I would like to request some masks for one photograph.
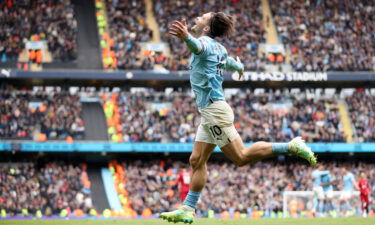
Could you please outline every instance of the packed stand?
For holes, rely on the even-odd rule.
[[[258,95],[248,94],[237,94],[227,99],[228,104],[232,107],[235,117],[234,125],[242,138],[245,142],[261,141],[288,141],[297,136],[302,136],[307,142],[346,142],[346,137],[342,128],[336,100],[307,98],[304,94],[289,96],[267,93]],[[121,92],[117,100],[118,108],[119,106],[123,141],[128,142],[193,142],[200,122],[200,116],[194,99],[191,95],[175,92],[169,95],[162,93],[149,92],[133,93]],[[152,108],[152,104],[160,104],[162,108]]]
[[[302,136],[308,142],[345,142],[345,135],[341,127],[340,118],[336,100],[307,98],[304,94],[286,97],[286,95],[266,93],[268,94],[255,95],[249,94],[239,97],[236,95],[227,100],[234,112],[235,116],[235,126],[242,138],[245,142],[264,141],[268,141],[272,142],[279,141],[288,141],[297,136]],[[279,103],[282,107],[277,107]],[[290,105],[289,109],[285,105]]]
[[[310,1],[299,0],[295,1],[285,0],[280,1],[272,0],[271,3],[272,12],[276,23],[279,35],[283,43],[289,47],[292,53],[291,58],[291,64],[296,71],[373,71],[375,62],[374,43],[374,38],[375,26],[373,22],[375,13],[375,6],[371,0],[356,0],[352,1],[348,0]]]
[[[52,53],[53,61],[71,61],[76,59],[77,55],[77,22],[75,18],[73,5],[70,0],[66,1],[62,0],[49,1],[45,0],[26,0],[22,1],[6,0],[1,0],[0,5],[1,9],[0,14],[0,45],[0,62],[17,61],[19,56],[25,47],[26,42],[31,40],[38,41],[47,41],[48,45],[48,50]]]
[[[121,117],[120,122],[122,127],[123,141],[128,142],[193,142],[195,137],[195,129],[199,124],[199,113],[194,100],[191,96],[177,93],[172,94],[167,96],[163,94],[147,93],[148,92],[136,94],[126,93],[122,92],[118,97],[117,102],[120,112]],[[163,106],[161,109],[152,109],[148,103],[152,102],[172,104],[172,107],[167,108]]]
[[[0,93],[0,139],[31,139],[38,140],[41,136],[45,136],[44,140],[38,141],[52,140],[64,140],[69,136],[75,139],[83,139],[85,127],[82,118],[82,110],[79,96],[61,92],[54,92],[38,91],[34,92],[28,91],[14,91],[2,90]]]
[[[352,123],[355,128],[357,140],[359,142],[375,142],[375,96],[370,95],[363,92],[357,92],[352,95],[346,98],[346,101],[348,105],[348,109]]]
[[[33,164],[5,166],[0,166],[0,204],[9,216],[21,215],[26,216],[30,215],[35,216],[39,210],[42,215],[50,216],[53,215],[60,215],[61,211],[65,209],[68,214],[79,212],[86,213],[93,207],[90,192],[90,186],[83,184],[83,177],[87,176],[86,172],[83,167],[76,166],[69,164],[58,162],[54,162],[45,164],[40,168]]]
[[[215,161],[208,164],[208,179],[197,207],[197,214],[203,216],[207,216],[208,210],[214,210],[215,213],[221,213],[228,210],[233,216],[233,212],[238,211],[241,213],[251,214],[256,210],[261,210],[265,212],[264,216],[269,216],[272,212],[277,213],[283,211],[283,191],[309,191],[313,190],[311,174],[315,168],[298,163],[266,162],[261,162],[239,168],[232,163]],[[139,161],[129,161],[123,162],[127,183],[125,187],[129,194],[129,200],[133,209],[141,216],[142,211],[148,208],[154,213],[158,213],[173,210],[182,202],[179,196],[179,190],[176,181],[179,172],[184,168],[188,168],[187,164],[182,162],[137,160]],[[356,164],[352,162],[348,163],[332,161],[320,163],[333,174],[337,181],[334,190],[339,190],[342,186],[342,167],[349,167],[357,179],[359,178],[359,173],[363,171],[365,172],[372,188],[372,197],[374,197],[375,185],[375,173],[374,164],[364,163],[363,162]],[[359,197],[353,197],[357,203],[360,201]]]
[[[141,57],[141,49],[140,42],[149,42],[152,38],[152,32],[148,27],[145,20],[146,19],[145,10],[145,5],[144,1],[139,1],[131,0],[133,1],[119,0],[106,0],[107,18],[109,26],[110,36],[114,41],[111,45],[111,51],[114,51],[117,59],[117,68],[127,70],[143,68],[141,69],[153,69],[153,64],[152,57],[147,56]]]
[[[245,70],[263,70],[266,60],[264,57],[258,57],[258,50],[259,44],[265,41],[264,36],[265,33],[262,22],[262,13],[259,1],[243,1],[227,0],[215,1],[211,0],[207,1],[199,1],[191,0],[187,1],[161,0],[154,0],[154,13],[158,22],[161,35],[164,41],[168,42],[171,50],[171,58],[165,60],[164,64],[166,68],[173,71],[182,70],[189,70],[189,65],[190,53],[184,43],[178,39],[168,34],[168,25],[175,20],[180,20],[185,17],[190,28],[194,25],[194,18],[202,15],[207,12],[217,12],[222,11],[234,17],[235,21],[235,34],[231,37],[219,40],[227,49],[230,56],[239,56],[245,66]]]

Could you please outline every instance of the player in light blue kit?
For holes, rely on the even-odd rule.
[[[312,172],[313,183],[314,201],[313,211],[319,218],[322,214],[324,209],[324,201],[325,197],[324,193],[323,188],[321,185],[322,181],[322,176],[330,174],[329,173],[329,171],[324,169],[322,165],[320,165],[317,169]]]
[[[325,174],[321,176],[321,186],[323,187],[325,206],[324,213],[329,213],[334,212],[335,208],[333,201],[333,185],[331,184],[334,184],[333,177],[332,177],[330,172],[328,170],[328,174]]]
[[[354,189],[354,188],[358,189],[358,186],[354,176],[353,173],[352,173],[345,168],[342,169],[343,177],[343,186],[342,193],[340,197],[340,212],[344,213],[344,207],[345,209],[345,215],[348,216],[349,216],[352,210],[350,204],[350,200],[352,196]]]
[[[229,56],[227,50],[214,38],[221,37],[227,37],[234,31],[234,23],[232,17],[222,12],[215,13],[211,12],[198,17],[194,20],[195,24],[191,29],[193,35],[189,34],[185,19],[181,21],[175,21],[169,28],[169,33],[184,41],[188,48],[192,53],[190,64],[190,81],[201,116],[201,123],[198,128],[194,145],[194,148],[189,160],[192,168],[192,173],[190,185],[190,190],[182,206],[178,209],[174,211],[161,213],[160,217],[171,222],[177,222],[192,223],[194,218],[195,210],[196,205],[207,179],[207,168],[206,163],[215,147],[219,146],[225,155],[238,166],[243,166],[250,163],[276,155],[293,154],[306,159],[310,164],[314,165],[317,163],[316,158],[311,150],[300,137],[296,137],[290,143],[277,143],[257,142],[246,148],[234,126],[234,115],[230,106],[226,103],[222,86],[224,71],[226,70],[237,71],[241,77],[245,68],[237,56],[237,60]]]

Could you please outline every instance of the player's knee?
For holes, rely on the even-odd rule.
[[[239,167],[242,167],[246,165],[247,164],[249,163],[242,157],[240,157],[234,160],[234,164]]]
[[[242,151],[239,151],[238,155],[233,161],[236,166],[241,167],[242,167],[248,164],[249,163],[250,163],[249,159],[248,161],[245,155],[243,154],[244,150],[240,150]]]
[[[200,158],[192,155],[193,156],[190,156],[189,160],[190,166],[194,169],[199,167],[200,165]]]

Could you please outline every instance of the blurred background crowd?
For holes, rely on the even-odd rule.
[[[312,95],[302,92],[298,94],[291,94],[267,92],[255,94],[247,92],[240,92],[236,94],[231,94],[227,97],[227,101],[232,108],[235,116],[234,125],[245,142],[259,141],[261,140],[275,142],[287,141],[296,136],[301,136],[308,142],[347,142],[347,136],[344,130],[338,105],[346,105],[353,131],[353,139],[359,142],[375,142],[375,97],[364,92],[355,92],[344,99],[337,96],[332,97]],[[136,93],[126,92],[119,92],[115,102],[118,115],[119,134],[121,138],[117,142],[194,142],[196,129],[200,122],[200,116],[193,96],[188,92],[172,92],[168,94],[154,91],[141,91]],[[18,91],[2,90],[0,97],[0,134],[2,138],[29,139],[38,140],[39,134],[45,135],[46,140],[66,140],[67,137],[71,137],[75,140],[83,139],[85,128],[82,113],[81,98],[85,93],[72,93],[60,91],[47,94],[45,91]],[[106,93],[110,99],[111,93]],[[100,95],[96,92],[91,94]]]
[[[210,161],[208,164],[208,179],[207,184],[202,192],[202,196],[198,204],[197,213],[206,216],[209,209],[213,210],[217,213],[228,211],[233,214],[236,211],[247,214],[255,210],[262,210],[269,214],[273,212],[277,213],[282,211],[283,203],[283,191],[312,191],[312,181],[311,174],[314,168],[301,163],[292,163],[268,161],[269,162],[261,162],[239,168],[229,162],[224,162]],[[151,161],[140,160],[136,161],[124,161],[122,164],[126,173],[126,179],[128,184],[126,188],[129,194],[129,199],[134,210],[140,215],[144,209],[149,208],[154,213],[173,210],[181,201],[179,195],[179,190],[176,181],[179,172],[184,168],[189,167],[186,163],[179,161]],[[336,181],[334,188],[335,191],[342,190],[343,185],[342,178],[343,175],[341,169],[346,166],[354,175],[358,179],[360,172],[365,172],[372,188],[372,198],[375,190],[375,171],[372,163],[359,162],[361,163],[337,161],[321,162],[325,169],[329,170]],[[359,196],[353,197],[357,203],[360,201]],[[312,207],[304,205],[305,208]]]
[[[69,0],[24,0],[20,1],[8,0],[0,0],[0,9],[0,62],[14,61],[18,61],[18,57],[22,52],[27,41],[46,41],[53,58],[52,60],[65,62],[75,60],[77,56],[77,22],[75,18],[73,3]]]
[[[313,1],[307,1],[299,0],[295,1],[283,0],[281,1],[271,0],[271,6],[279,34],[282,42],[290,48],[292,53],[291,64],[296,71],[368,71],[374,69],[375,54],[373,50],[375,33],[375,28],[373,23],[374,17],[375,7],[371,0],[365,0],[343,1],[337,0],[323,1],[319,0]]]
[[[23,91],[0,90],[0,136],[3,138],[26,139],[32,139],[37,141],[41,134],[45,135],[45,139],[54,140],[64,140],[69,136],[79,139],[83,138],[85,129],[81,114],[82,110],[79,96],[61,92],[52,93],[44,91],[33,92]]]
[[[38,165],[31,163],[12,163],[0,165],[0,204],[1,208],[11,215],[21,214],[25,216],[29,214],[36,215],[38,209],[44,215],[48,216],[53,215],[60,214],[63,209],[67,210],[69,214],[77,210],[87,214],[93,206],[90,191],[90,186],[84,166],[77,166],[63,162],[51,162],[43,165]]]

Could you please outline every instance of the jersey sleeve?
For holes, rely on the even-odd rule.
[[[227,70],[236,71],[242,71],[244,70],[244,66],[243,64],[238,62],[232,57],[228,57],[227,59],[226,68]]]
[[[184,40],[189,50],[193,53],[197,55],[200,55],[205,52],[205,49],[206,47],[202,38],[198,39],[189,34],[187,38]]]

